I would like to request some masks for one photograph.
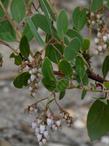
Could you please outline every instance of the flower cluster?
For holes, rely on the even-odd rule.
[[[96,52],[95,50],[96,54],[101,53],[107,50],[108,46],[109,37],[109,33],[105,24],[103,18],[102,14],[98,13],[92,13],[94,12],[89,13],[88,11],[88,23],[89,27],[90,27],[96,30],[97,31],[97,35],[95,39],[94,40],[94,41],[96,45]]]
[[[38,141],[39,145],[42,145],[47,143],[49,134],[49,130],[57,130],[62,127],[62,120],[65,121],[66,121],[67,125],[70,126],[72,125],[73,121],[72,117],[69,114],[69,113],[63,110],[60,111],[60,114],[56,114],[52,113],[49,109],[45,110],[44,110],[41,112],[38,111],[38,108],[36,103],[28,107],[28,110],[29,114],[30,114],[34,115],[31,120],[32,120],[32,125],[31,123],[32,129],[33,129]]]
[[[72,125],[73,121],[73,120],[69,113],[65,111],[64,110],[61,114],[63,118],[69,127]]]
[[[109,34],[109,33],[108,33],[105,31],[100,31],[97,33],[97,37],[95,38],[95,42],[97,51],[101,53],[102,52],[106,51],[107,47],[108,48]]]
[[[38,88],[38,83],[39,83],[41,79],[40,78],[40,70],[39,70],[41,62],[42,61],[40,52],[38,52],[34,55],[36,56],[33,56],[29,55],[28,60],[24,61],[21,67],[23,68],[23,71],[28,71],[30,74],[30,79],[28,80],[29,90],[30,91],[32,96],[35,96],[36,92]]]
[[[102,26],[104,23],[102,14],[98,13],[90,12],[88,10],[87,14],[88,20],[88,25],[91,27],[98,26]]]

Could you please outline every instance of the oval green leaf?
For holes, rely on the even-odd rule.
[[[73,72],[71,64],[66,60],[65,61],[64,59],[60,61],[59,64],[59,70],[63,73],[64,73],[65,76],[71,77]]]
[[[68,18],[65,10],[62,10],[59,14],[59,16],[57,18],[57,32],[60,39],[63,39],[64,38],[64,34],[67,32],[68,26]]]
[[[25,14],[25,10],[26,12],[25,7],[25,5],[24,0],[12,0],[11,7],[11,12],[13,19],[17,22],[19,22],[24,18]]]
[[[98,100],[94,102],[90,109],[88,113],[87,120],[87,127],[89,136],[91,139],[92,140],[96,140],[100,138],[104,135],[108,133],[106,132],[109,132],[109,103],[108,101],[106,105],[104,102],[103,102],[99,100]]]
[[[12,26],[8,20],[3,20],[5,21],[1,21],[0,24],[0,39],[1,39],[8,42],[12,42],[16,40],[16,34],[13,27]]]
[[[17,76],[13,83],[16,88],[22,88],[28,85],[28,81],[30,77],[30,74],[27,72],[25,72]]]
[[[80,40],[78,38],[74,38],[69,44],[69,46],[65,48],[64,53],[65,59],[69,61],[71,61],[75,58],[76,58],[77,55],[80,49],[81,45],[80,44]]]
[[[27,58],[28,58],[28,57],[30,53],[30,47],[28,42],[28,38],[27,40],[26,36],[23,36],[20,42],[20,46],[19,47],[21,55]]]

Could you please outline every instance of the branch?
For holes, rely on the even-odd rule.
[[[18,53],[16,49],[15,49],[6,42],[2,40],[0,40],[0,44],[1,44],[8,47],[11,51],[18,55]]]
[[[100,83],[102,83],[106,81],[108,81],[104,79],[104,78],[99,75],[95,73],[90,70],[88,70],[87,73],[88,73],[88,77],[91,79]],[[53,71],[55,75],[63,77],[65,75],[61,72],[57,71]]]
[[[106,81],[108,81],[104,79],[104,78],[99,75],[94,73],[93,71],[89,70],[86,72],[88,73],[88,77],[91,79],[100,83],[102,83]]]

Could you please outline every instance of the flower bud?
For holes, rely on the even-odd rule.
[[[108,38],[106,37],[108,36],[103,36],[104,43],[105,42],[106,42]]]
[[[32,74],[30,78],[31,78],[31,81],[34,81],[36,77],[36,76]]]

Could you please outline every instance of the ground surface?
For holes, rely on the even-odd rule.
[[[5,60],[4,66],[0,71],[0,146],[34,146],[38,145],[37,140],[32,132],[27,119],[28,115],[24,114],[24,109],[28,104],[33,103],[35,99],[31,98],[28,93],[29,93],[27,89],[21,90],[15,89],[13,86],[11,78],[13,78],[14,75],[17,70],[17,69],[13,64],[13,62],[8,59],[9,55],[9,53],[7,49],[2,46],[0,48],[0,52],[2,52]],[[72,128],[69,128],[65,126],[63,126],[63,128],[57,132],[51,133],[49,140],[48,146],[108,146],[109,144],[109,137],[107,136],[104,137],[100,140],[96,142],[90,142],[90,141],[87,135],[86,124],[86,116],[88,111],[88,107],[89,107],[92,101],[91,98],[91,93],[87,95],[86,99],[83,101],[80,100],[80,95],[81,91],[78,91],[74,90],[72,91],[68,91],[65,98],[63,99],[62,103],[69,112],[77,118],[75,122],[74,123]],[[70,1],[64,0],[65,1],[60,4],[61,7],[65,7],[69,9],[69,11],[71,10],[73,6],[77,5],[78,2],[82,4],[86,4],[84,0],[78,1],[68,0]],[[46,96],[47,92],[48,91],[41,89],[41,94]]]

